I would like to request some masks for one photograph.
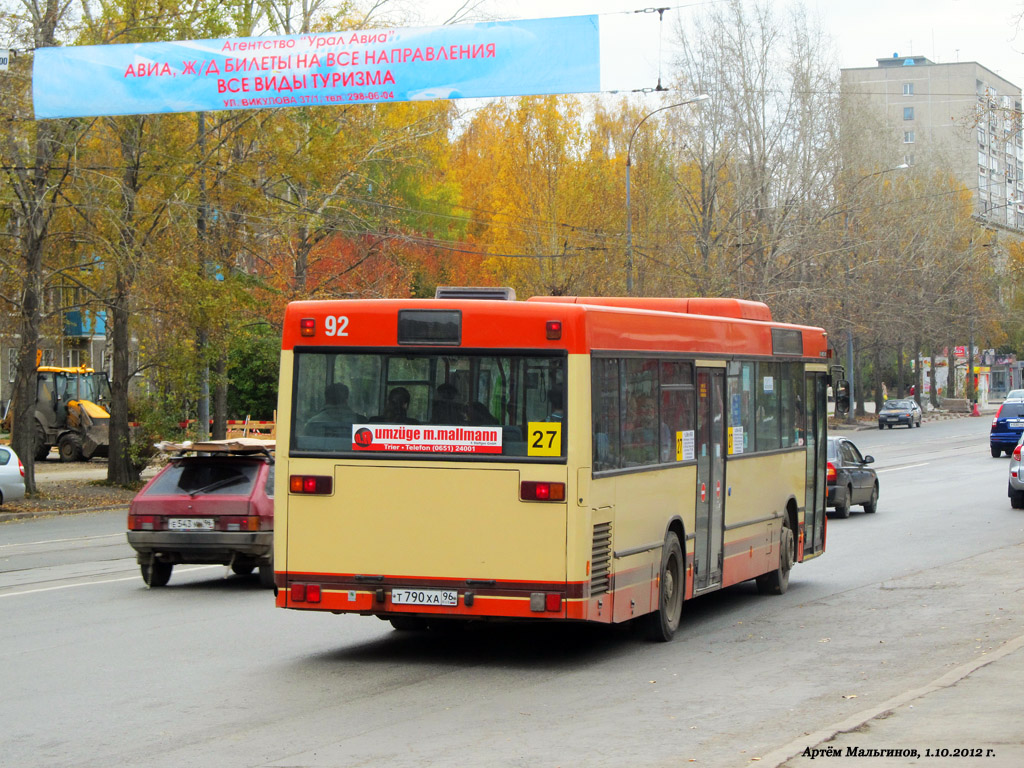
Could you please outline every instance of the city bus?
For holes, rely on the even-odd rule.
[[[774,322],[766,304],[730,298],[535,297],[522,301],[440,291],[436,299],[297,301],[285,309],[280,373],[275,539],[276,605],[283,608],[376,616],[405,631],[457,620],[553,620],[616,623],[637,620],[654,640],[669,641],[679,626],[684,600],[752,579],[762,593],[785,593],[794,564],[819,556],[825,549],[826,412],[831,356],[823,329]]]

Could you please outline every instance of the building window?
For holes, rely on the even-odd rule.
[[[64,362],[65,367],[78,367],[81,363],[81,350],[73,349],[71,350],[65,350],[64,357],[65,357]]]
[[[914,131],[905,131],[904,134],[904,140],[903,138],[904,143],[914,143],[915,139]]]
[[[914,166],[914,154],[908,154],[904,156],[904,163],[909,166]]]
[[[914,95],[914,83],[903,83],[903,95]]]
[[[914,120],[914,107],[904,107],[903,112],[903,120]]]

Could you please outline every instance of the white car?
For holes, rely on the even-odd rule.
[[[1024,471],[1022,471],[1022,451],[1024,451],[1024,434],[1023,432],[1011,454],[1009,464],[1008,495],[1012,507],[1016,509],[1024,509]]]
[[[24,467],[20,459],[10,447],[0,445],[0,503],[21,499],[25,497]]]

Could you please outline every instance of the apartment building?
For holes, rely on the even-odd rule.
[[[929,162],[949,169],[974,195],[976,216],[993,225],[1024,232],[1024,139],[1021,128],[1022,89],[976,62],[935,63],[923,56],[894,56],[877,60],[875,67],[841,69],[841,85],[845,109],[877,108],[895,144],[901,144],[905,163]]]

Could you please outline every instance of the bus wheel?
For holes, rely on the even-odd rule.
[[[672,639],[680,623],[685,587],[684,559],[678,537],[674,532],[670,532],[664,544],[659,583],[659,609],[643,618],[647,623],[647,632],[649,639],[659,642],[666,642]]]
[[[389,620],[393,628],[398,631],[422,631],[427,629],[428,625],[426,620],[420,617],[412,616],[391,616]]]
[[[143,563],[140,567],[143,580],[150,587],[162,587],[167,585],[170,579],[174,564],[154,560],[149,563]]]
[[[260,564],[258,568],[258,576],[260,587],[267,589],[273,589],[275,585],[275,573],[272,559],[270,563]]]
[[[788,515],[784,515],[780,538],[780,554],[779,565],[775,570],[757,577],[756,582],[760,594],[784,594],[788,588],[790,572],[796,557],[796,541]]]

